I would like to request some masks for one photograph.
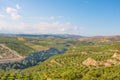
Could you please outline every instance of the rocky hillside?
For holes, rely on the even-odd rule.
[[[18,53],[16,51],[12,50],[9,48],[4,44],[0,44],[0,63],[6,63],[18,61],[23,59],[25,57],[23,57]]]

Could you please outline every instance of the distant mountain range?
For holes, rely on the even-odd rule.
[[[83,41],[99,41],[103,42],[114,41],[120,41],[120,35],[115,35],[117,36],[99,36],[87,37],[81,38],[78,40]]]
[[[95,40],[104,40],[102,41],[106,40],[111,41],[115,41],[120,40],[120,35],[108,36],[96,36],[88,37],[79,35],[69,34],[2,34],[1,32],[0,36],[16,36],[29,37],[39,37],[50,38],[54,38],[67,39],[78,40],[82,41]]]
[[[0,34],[0,36],[17,36],[30,37],[38,37],[51,38],[55,38],[68,39],[76,40],[84,37],[79,35],[65,34]]]

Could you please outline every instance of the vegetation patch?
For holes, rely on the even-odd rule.
[[[31,43],[26,43],[24,44],[32,48],[36,51],[48,50],[49,48],[39,45],[38,45]]]

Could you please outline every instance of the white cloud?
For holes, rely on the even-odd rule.
[[[52,16],[48,18],[52,20],[56,18]]]
[[[19,15],[17,9],[9,7],[8,8],[7,6],[6,11],[13,19],[20,19],[21,17],[21,15]]]
[[[48,17],[31,17],[29,18],[34,19],[45,20],[51,20],[60,19],[64,17],[62,16],[50,16]]]
[[[61,28],[60,31],[64,32],[65,30],[65,28]]]
[[[78,26],[76,26],[75,25],[74,30],[77,30],[78,28]]]
[[[76,33],[77,32],[76,29],[74,29],[75,26],[70,23],[66,22],[62,23],[58,22],[41,22],[39,23],[31,26],[35,26],[30,28],[32,29],[29,29],[29,33],[38,33],[36,34],[43,33],[48,33],[59,34],[69,33],[73,34],[71,33]]]
[[[0,18],[4,18],[5,16],[2,14],[0,14]]]
[[[10,23],[3,21],[0,23],[1,27],[0,25],[0,32],[7,33],[20,33],[24,31],[26,26],[25,27],[24,23],[20,23],[18,24],[14,23]]]
[[[76,28],[78,27],[73,25],[69,22],[63,22],[65,23],[61,22],[40,22],[36,24],[32,24],[31,26],[31,24],[19,23],[15,23],[1,22],[0,25],[1,25],[0,28],[0,32],[5,31],[3,32],[17,33],[21,33],[36,34],[50,34],[48,33],[57,34],[64,34],[68,33],[73,34],[77,33],[78,28]]]
[[[16,8],[19,9],[20,9],[22,8],[18,5],[20,4],[16,4]]]

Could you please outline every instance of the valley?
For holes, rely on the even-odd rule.
[[[0,0],[0,80],[120,80],[120,0]]]
[[[86,37],[70,38],[74,35],[65,36],[64,38],[62,37],[50,35],[46,37],[47,36],[22,36],[24,37],[24,41],[18,40],[18,35],[16,36],[12,36],[8,39],[9,36],[1,36],[0,41],[1,42],[0,47],[0,69],[1,73],[0,76],[0,80],[119,80],[120,76],[119,77],[120,71],[120,38],[119,36],[115,36],[107,37],[103,36],[98,38],[94,37]],[[19,51],[22,50],[21,52]]]

